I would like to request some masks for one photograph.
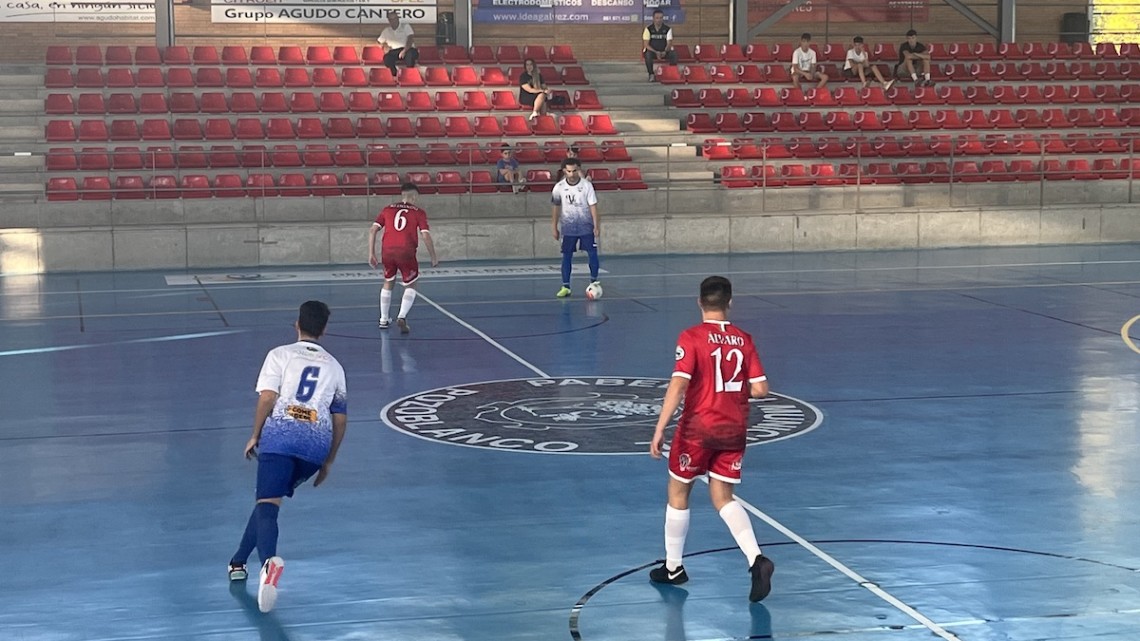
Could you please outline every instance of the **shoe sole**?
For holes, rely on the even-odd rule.
[[[768,596],[771,590],[771,578],[774,573],[774,564],[771,560],[764,558],[768,563],[762,563],[759,570],[760,578],[760,584],[758,587],[754,579],[753,586],[749,598],[751,602],[759,602]]]
[[[407,334],[411,331],[405,319],[397,319],[397,325],[399,328],[401,334]]]
[[[259,610],[264,613],[270,612],[275,606],[277,595],[277,586],[284,568],[284,561],[279,557],[272,557],[268,562],[265,570],[263,570],[264,577],[260,581],[258,593],[258,602]]]
[[[247,580],[248,576],[247,571],[243,570],[236,571],[229,571],[229,580],[232,582],[243,581]]]

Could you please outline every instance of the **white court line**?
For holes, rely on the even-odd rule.
[[[226,330],[143,338],[105,343],[66,345],[0,351],[0,357],[49,353],[122,345],[190,340],[241,333],[247,331],[243,329]]]
[[[550,378],[550,376],[498,342],[477,328],[448,311],[423,294],[418,294],[417,297],[433,307],[443,314],[483,339],[491,345],[522,365],[544,378]]]
[[[782,524],[742,499],[737,498],[744,508],[757,517],[839,571],[843,574],[913,619],[938,636],[948,641],[961,641],[960,638],[949,632],[927,617],[846,566]],[[417,296],[445,315],[482,338],[501,351],[544,378],[551,378],[547,374],[524,359],[495,341],[484,333],[421,294]]]
[[[752,296],[765,298],[865,294],[898,293],[923,293],[1076,287],[1140,285],[1140,280],[1122,281],[1040,283],[1028,284],[975,285],[965,284],[954,286],[932,287],[883,287],[824,290],[781,290],[746,292],[738,291],[733,294],[739,299]],[[5,318],[0,315],[0,322],[16,322],[76,319],[173,316],[217,315],[217,309],[93,314],[66,314],[47,316],[22,316],[18,318]],[[551,298],[457,301],[449,304],[456,306],[471,306],[492,303],[498,305],[541,304],[553,302]],[[626,296],[618,296],[611,293],[606,300],[646,300],[687,299],[692,298],[692,294],[650,294]],[[228,314],[296,311],[291,307],[228,308],[221,310]],[[359,305],[334,305],[335,310],[375,309],[376,303]],[[152,290],[109,290],[103,293],[126,293]],[[337,283],[326,283],[321,286],[331,286]],[[67,292],[68,295],[74,296],[76,292]],[[264,288],[272,288],[272,285],[266,284]]]
[[[779,522],[740,497],[735,498],[746,510],[810,552],[864,588],[871,592],[913,619],[936,635],[947,641],[961,641],[960,637],[948,631],[924,615],[856,572]]]

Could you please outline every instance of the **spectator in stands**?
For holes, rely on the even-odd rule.
[[[520,105],[531,107],[532,111],[529,118],[533,121],[539,116],[547,113],[546,105],[552,93],[542,77],[533,58],[527,58],[524,62],[524,70],[520,78],[519,100]]]
[[[880,84],[884,90],[888,90],[894,83],[894,79],[886,81],[877,67],[869,62],[869,54],[864,45],[864,39],[860,36],[856,36],[853,40],[853,45],[847,52],[843,72],[847,78],[859,78],[863,88],[867,88],[866,72],[869,70]]]
[[[511,185],[513,194],[517,194],[525,188],[526,181],[525,177],[520,169],[517,159],[513,157],[513,150],[509,144],[503,144],[500,149],[501,153],[501,157],[496,164],[496,169],[495,182],[499,184],[507,184]]]
[[[410,24],[401,22],[398,11],[390,11],[388,14],[389,26],[385,28],[377,39],[384,49],[384,64],[389,69],[393,76],[397,76],[397,63],[401,62],[409,68],[414,68],[419,55],[414,43],[414,33]]]
[[[798,89],[801,77],[811,82],[818,80],[817,88],[823,88],[830,78],[818,65],[816,53],[811,47],[811,33],[802,33],[800,40],[800,47],[793,52],[790,71],[794,87]]]
[[[899,76],[899,68],[904,67],[910,78],[917,86],[933,86],[934,84],[931,79],[931,58],[928,47],[917,40],[917,32],[912,29],[906,32],[906,41],[899,48],[899,58],[894,70],[896,76]],[[920,71],[924,76],[920,82],[919,75]]]
[[[675,66],[677,62],[677,55],[672,43],[673,35],[671,26],[664,23],[664,12],[657,8],[652,15],[652,23],[646,27],[643,33],[643,58],[645,62],[649,81],[654,81],[654,62],[664,59],[670,64]]]

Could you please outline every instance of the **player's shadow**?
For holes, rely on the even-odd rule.
[[[687,590],[679,587],[663,584],[651,583],[661,596],[666,609],[664,641],[688,641],[685,630],[683,607],[689,594]],[[750,619],[750,630],[746,639],[759,641],[768,640],[773,638],[771,615],[767,608],[761,603],[751,603],[749,607]]]
[[[256,598],[248,592],[245,581],[230,582],[230,593],[238,603],[250,624],[258,631],[260,641],[293,641],[281,625],[274,613],[260,613]]]
[[[751,603],[749,608],[751,621],[749,640],[764,640],[773,638],[771,615],[767,608],[761,603]]]

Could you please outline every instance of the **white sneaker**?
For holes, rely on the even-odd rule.
[[[884,91],[886,91],[890,89],[893,85],[895,83],[895,79],[892,79],[884,83],[883,87]]]
[[[532,112],[529,117],[529,120],[533,122],[535,120],[536,120],[539,115],[537,112]]]
[[[284,560],[278,556],[273,556],[261,567],[258,592],[258,604],[260,612],[267,613],[274,608],[277,596],[277,585],[284,568]]]

